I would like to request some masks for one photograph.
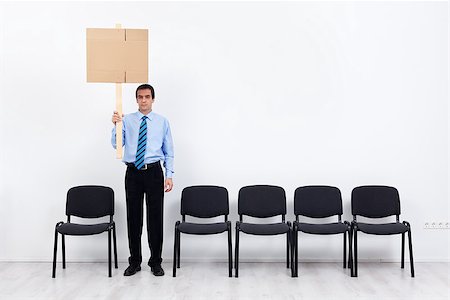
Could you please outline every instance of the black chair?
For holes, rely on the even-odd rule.
[[[52,277],[55,278],[56,270],[57,245],[58,239],[58,232],[62,237],[62,266],[64,270],[66,266],[65,249],[65,235],[78,236],[83,236],[99,234],[108,231],[108,276],[111,277],[111,230],[113,234],[115,268],[118,269],[117,260],[116,233],[115,224],[113,220],[114,210],[114,193],[111,188],[102,186],[78,186],[70,189],[67,194],[66,211],[67,219],[67,223],[59,222],[56,224],[54,242],[53,265]],[[109,223],[83,224],[71,223],[71,216],[83,218],[98,218],[110,215]]]
[[[294,271],[294,276],[298,277],[298,231],[309,234],[324,235],[343,234],[343,268],[347,268],[347,263],[346,259],[347,255],[347,233],[349,237],[349,259],[348,264],[352,274],[352,265],[351,261],[352,253],[351,245],[352,235],[351,224],[347,221],[342,222],[342,217],[343,211],[341,193],[338,188],[330,186],[306,186],[295,189],[294,199],[294,212],[296,219],[293,223],[293,244],[295,259],[293,267]],[[318,224],[299,222],[299,216],[314,218],[325,218],[338,215],[338,222],[334,223],[322,223]]]
[[[352,225],[353,229],[354,255],[354,276],[358,276],[358,262],[357,235],[358,231],[368,234],[377,235],[387,235],[402,234],[401,259],[401,268],[404,269],[405,233],[408,233],[410,259],[411,277],[414,277],[414,270],[413,255],[411,233],[411,227],[409,223],[404,220],[401,224],[399,220],[400,210],[400,201],[398,192],[396,188],[388,186],[361,186],[353,189],[351,199],[353,219]],[[378,224],[357,222],[357,216],[362,216],[368,218],[382,218],[387,217],[396,215],[396,223],[386,223]]]
[[[252,186],[247,186],[240,189],[238,199],[238,207],[239,221],[236,222],[235,261],[235,277],[238,277],[239,255],[239,232],[255,235],[272,235],[287,234],[287,245],[286,249],[287,255],[287,268],[290,267],[289,257],[291,248],[291,223],[285,221],[286,209],[286,197],[284,189],[278,186],[262,185],[256,185]],[[259,218],[263,218],[274,217],[280,215],[282,216],[282,222],[276,223],[269,223],[261,224],[247,223],[243,222],[243,215]],[[291,267],[291,276],[293,276],[293,271]]]
[[[191,186],[183,189],[181,199],[181,209],[182,221],[177,221],[175,225],[173,264],[173,277],[176,277],[176,269],[180,267],[180,239],[181,233],[197,235],[208,235],[228,232],[228,253],[229,277],[232,277],[232,252],[231,229],[231,222],[228,221],[229,207],[228,191],[224,187],[214,186]],[[186,222],[186,216],[190,216],[200,218],[213,218],[224,215],[224,222],[214,223],[198,223]]]

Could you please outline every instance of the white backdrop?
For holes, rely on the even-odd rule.
[[[0,102],[1,106],[0,209],[0,260],[50,261],[52,252],[54,224],[64,219],[65,195],[70,187],[83,184],[110,185],[115,191],[119,258],[124,261],[128,255],[126,226],[123,164],[117,160],[110,144],[111,117],[115,101],[115,84],[85,83],[85,29],[89,27],[111,27],[120,22],[124,28],[150,28],[150,82],[156,89],[155,111],[170,119],[175,146],[175,189],[165,197],[165,230],[164,259],[172,257],[174,222],[179,219],[180,194],[184,187],[197,184],[224,185],[230,193],[231,221],[237,221],[237,194],[240,187],[250,184],[274,184],[286,188],[289,219],[293,219],[293,194],[296,187],[311,184],[335,185],[341,189],[344,203],[344,219],[350,220],[350,194],[353,187],[365,184],[386,184],[399,188],[402,205],[402,219],[411,221],[416,261],[449,261],[449,230],[423,230],[425,221],[449,221],[448,184],[448,31],[447,2],[371,2],[198,3],[108,3],[8,3],[0,2]],[[182,236],[182,258],[197,260],[226,260],[226,236],[200,237]],[[241,238],[242,260],[282,260],[285,254],[284,237],[259,237],[245,236]],[[341,260],[341,237],[314,237],[303,237],[301,260]],[[69,261],[105,260],[107,240],[105,236],[67,239],[67,257]],[[381,238],[360,236],[361,259],[400,260],[400,237]],[[124,112],[135,112],[134,84],[124,86]],[[144,261],[149,257],[145,233],[143,237]]]

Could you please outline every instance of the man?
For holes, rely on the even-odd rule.
[[[162,259],[163,225],[163,202],[164,192],[171,192],[173,185],[172,179],[174,154],[172,138],[168,120],[152,111],[155,95],[153,87],[147,84],[143,84],[136,89],[136,100],[139,108],[137,112],[122,117],[115,111],[112,117],[112,123],[123,122],[123,138],[124,152],[123,161],[127,166],[125,181],[127,216],[128,239],[130,252],[129,265],[125,271],[123,276],[130,276],[141,270],[140,265],[142,261],[141,240],[143,221],[143,199],[145,195],[147,214],[147,227],[148,241],[151,253],[151,257],[148,263],[154,276],[164,276],[164,271],[161,266]],[[112,132],[112,146],[116,148],[115,127]],[[166,172],[165,181],[160,163],[162,159]]]

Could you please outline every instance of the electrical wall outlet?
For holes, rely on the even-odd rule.
[[[449,222],[439,222],[437,226],[439,230],[440,229],[449,229]]]
[[[426,222],[424,226],[424,229],[435,229],[435,224],[436,226],[435,222]]]
[[[450,225],[448,221],[429,221],[424,223],[424,229],[450,229]]]

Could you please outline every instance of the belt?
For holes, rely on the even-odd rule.
[[[144,164],[141,169],[137,169],[133,162],[131,163],[127,162],[126,164],[128,168],[142,171],[145,170],[149,169],[158,165],[160,166],[160,161],[158,161],[148,164]]]

